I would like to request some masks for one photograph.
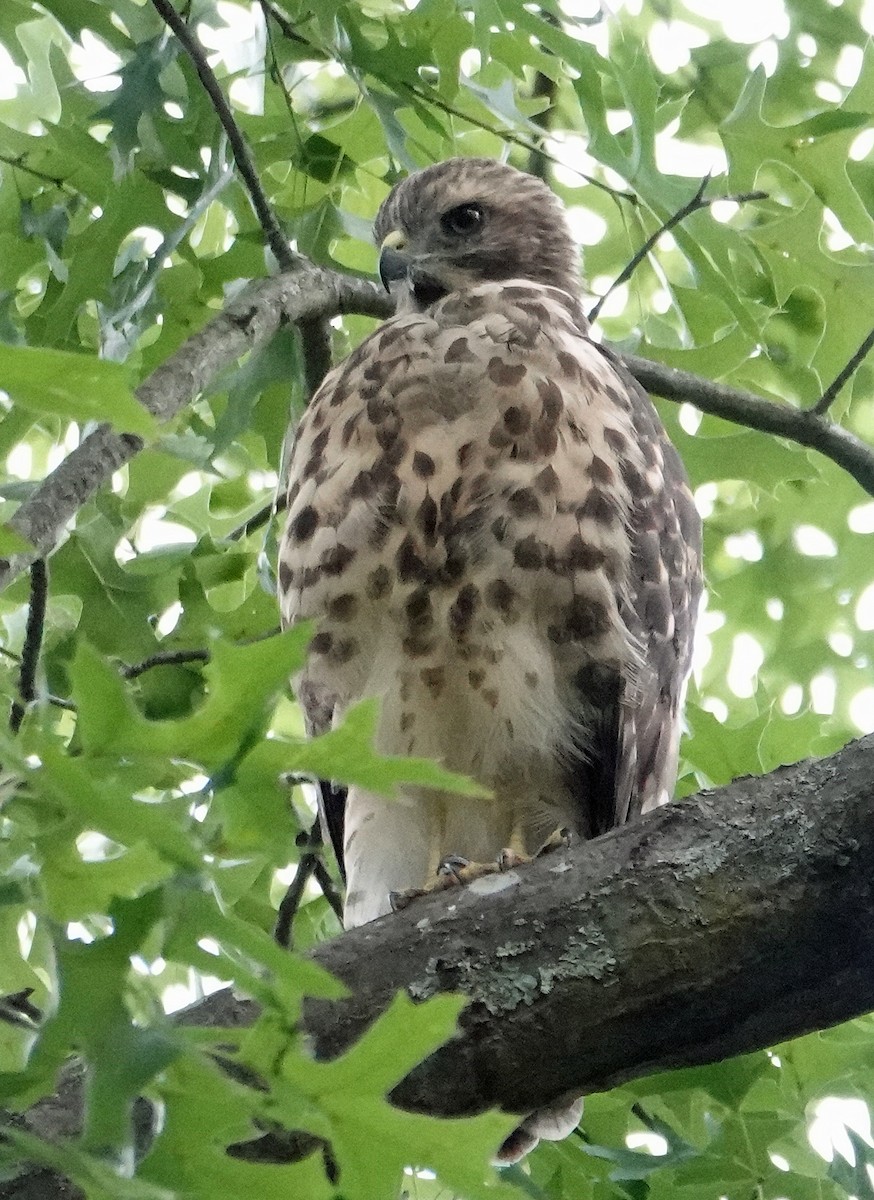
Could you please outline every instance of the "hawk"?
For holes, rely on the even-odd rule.
[[[299,423],[290,460],[286,524],[277,568],[283,622],[312,619],[317,626],[296,688],[312,733],[331,728],[362,697],[380,697],[377,750],[429,757],[484,784],[493,799],[462,797],[411,787],[396,801],[359,789],[323,791],[323,819],[346,875],[345,925],[357,926],[390,911],[392,894],[410,894],[465,874],[466,865],[535,855],[561,829],[589,839],[670,798],[675,781],[682,701],[700,589],[700,524],[681,463],[648,397],[614,354],[591,339],[581,307],[578,258],[561,203],[542,181],[495,160],[459,157],[417,172],[396,184],[380,208],[375,225],[383,283],[397,298],[397,312],[328,374]],[[533,1115],[505,1144],[503,1157],[512,1161],[543,1136],[564,1137],[579,1117],[579,1105]]]

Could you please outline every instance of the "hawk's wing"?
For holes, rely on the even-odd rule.
[[[628,532],[632,548],[630,594],[624,609],[625,623],[641,647],[641,666],[632,687],[611,676],[601,681],[604,719],[598,731],[599,747],[594,759],[602,788],[589,794],[604,796],[606,802],[595,815],[595,832],[602,832],[671,799],[675,782],[683,695],[692,657],[694,628],[702,588],[700,521],[680,457],[669,440],[646,392],[613,352],[599,346],[631,403],[633,422],[646,465],[643,472],[626,461],[622,470],[634,503]]]

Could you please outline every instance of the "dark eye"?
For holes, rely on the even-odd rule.
[[[441,216],[441,226],[444,232],[458,236],[468,235],[480,229],[484,220],[484,215],[481,206],[475,203],[467,203],[452,208]]]

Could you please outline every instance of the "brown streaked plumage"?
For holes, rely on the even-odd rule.
[[[382,276],[398,298],[398,312],[327,376],[300,423],[291,459],[287,524],[278,566],[283,621],[314,618],[318,626],[297,689],[312,731],[329,728],[352,702],[369,695],[382,698],[378,749],[431,757],[486,784],[494,800],[467,799],[410,788],[396,803],[354,789],[331,802],[325,817],[347,875],[346,924],[358,925],[389,911],[389,893],[424,887],[447,855],[492,862],[506,846],[531,855],[562,826],[590,838],[669,798],[675,781],[680,709],[700,588],[700,527],[681,464],[645,394],[617,360],[590,340],[579,302],[577,255],[559,201],[541,181],[489,159],[455,159],[414,174],[394,187],[376,217]],[[579,1110],[560,1106],[527,1119],[504,1149],[509,1160],[540,1136],[564,1136]]]

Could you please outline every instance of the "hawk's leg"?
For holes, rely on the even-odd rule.
[[[568,846],[571,840],[571,832],[566,828],[556,829],[533,855],[526,853],[522,830],[517,824],[512,831],[508,846],[503,848],[495,861],[487,863],[472,862],[459,855],[448,855],[438,864],[434,878],[424,886],[391,893],[389,899],[393,911],[400,911],[416,899],[429,894],[468,884],[481,877],[506,871],[533,861],[543,855]]]

